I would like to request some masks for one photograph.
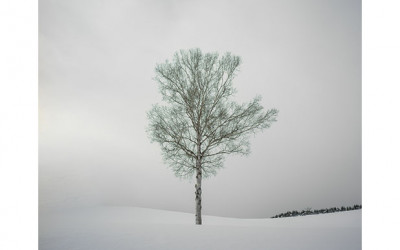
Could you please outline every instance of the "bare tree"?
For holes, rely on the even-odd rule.
[[[271,123],[275,121],[278,113],[276,109],[264,111],[260,103],[261,98],[257,97],[247,104],[238,104],[230,99],[235,92],[232,83],[241,61],[239,57],[228,53],[222,56],[217,53],[209,53],[203,54],[200,49],[192,49],[188,51],[182,50],[174,55],[173,60],[157,65],[155,69],[156,75],[155,79],[159,84],[159,88],[166,105],[154,105],[148,113],[150,123],[148,132],[152,141],[160,144],[164,160],[172,169],[177,177],[192,178],[194,174],[196,178],[195,191],[196,217],[195,224],[202,224],[201,209],[202,179],[216,174],[217,169],[223,166],[224,156],[228,154],[249,154],[249,135],[263,129],[270,127]]]

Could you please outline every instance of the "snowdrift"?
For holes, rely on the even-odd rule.
[[[342,212],[329,214],[271,219],[243,219],[203,216],[203,226],[194,225],[194,215],[192,214],[135,207],[96,207],[64,212],[54,212],[39,215],[39,250],[70,250],[77,249],[100,250],[163,249],[205,249],[265,249],[278,250],[282,249],[311,250],[323,250],[338,249],[342,250],[361,249],[361,210]]]

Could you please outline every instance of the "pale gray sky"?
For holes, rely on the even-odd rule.
[[[216,176],[204,181],[203,196],[203,214],[238,217],[266,217],[292,209],[320,208],[361,203],[361,1],[337,0],[291,1],[207,1],[155,0],[151,1],[93,0],[39,0],[39,175],[40,209],[67,208],[75,206],[101,204],[148,207],[188,212],[194,212],[194,183],[177,179],[163,163],[158,145],[150,143],[145,131],[147,124],[146,113],[153,104],[161,101],[157,85],[152,79],[155,65],[171,57],[176,50],[198,47],[204,52],[229,52],[242,57],[243,64],[234,84],[238,91],[237,100],[248,101],[256,95],[262,95],[265,108],[275,107],[280,110],[278,121],[270,128],[252,138],[252,153],[247,157],[228,157],[224,167]]]

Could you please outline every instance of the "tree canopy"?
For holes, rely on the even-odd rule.
[[[160,144],[164,160],[172,169],[177,176],[191,178],[200,165],[201,175],[205,177],[215,175],[217,170],[223,166],[224,156],[228,154],[240,154],[245,155],[250,152],[249,136],[258,131],[269,127],[275,121],[279,110],[274,109],[264,110],[260,103],[262,97],[258,96],[247,103],[239,104],[231,99],[235,92],[232,82],[238,71],[241,63],[240,57],[227,53],[221,56],[217,53],[202,53],[200,49],[193,49],[186,51],[182,50],[174,54],[172,61],[166,61],[156,66],[155,71],[156,75],[155,80],[159,83],[159,88],[165,105],[155,104],[148,113],[150,124],[148,130],[151,140]]]

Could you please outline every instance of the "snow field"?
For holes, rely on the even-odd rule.
[[[98,207],[55,212],[39,215],[39,250],[71,250],[75,249],[112,250],[145,249],[271,249],[325,250],[336,249],[344,250],[361,249],[361,210],[357,210],[337,213],[273,219],[240,219],[209,216],[203,216],[203,225],[194,225],[195,216],[192,214],[135,207]]]

